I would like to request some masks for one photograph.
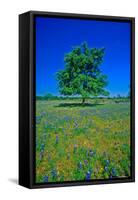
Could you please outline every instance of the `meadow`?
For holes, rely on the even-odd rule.
[[[72,181],[103,179],[110,179],[126,177],[130,177],[130,105],[129,101],[119,102],[112,99],[94,100],[89,99],[84,106],[80,104],[81,100],[77,99],[63,100],[37,100],[36,103],[36,183]]]

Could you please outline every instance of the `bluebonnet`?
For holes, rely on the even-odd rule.
[[[40,148],[42,152],[43,150],[44,152],[44,147],[45,147],[44,143],[42,143]]]
[[[69,116],[65,116],[64,119],[66,121],[70,121],[72,118]]]
[[[107,158],[105,161],[104,171],[107,172],[109,171],[109,167],[108,169],[110,162]]]
[[[89,151],[87,149],[86,154],[87,158],[89,155]]]
[[[44,176],[44,177],[43,181],[46,182],[48,182],[48,176]]]
[[[59,138],[57,134],[56,136],[56,144],[58,144],[59,140]]]
[[[87,165],[88,163],[88,161],[86,160],[84,160],[84,164]]]
[[[51,172],[52,177],[55,178],[57,176],[57,172],[56,169],[53,169]]]
[[[89,171],[87,171],[86,176],[86,180],[90,180],[91,178],[91,172]]]
[[[81,169],[82,169],[82,163],[80,161],[78,164],[78,168]]]
[[[90,149],[89,154],[91,158],[94,154],[94,152]]]
[[[42,113],[41,111],[41,116],[43,116],[47,113],[43,111]]]
[[[36,124],[40,124],[41,120],[41,116],[36,116]]]
[[[62,128],[62,132],[64,132],[65,128]]]
[[[110,163],[110,161],[108,159],[105,161],[106,165],[109,165]]]
[[[78,124],[75,120],[74,125],[77,129],[78,125]]]
[[[112,176],[116,176],[116,169],[114,168],[112,168],[111,173]]]
[[[106,165],[104,168],[105,172],[109,171],[108,170],[108,167]]]
[[[49,128],[49,125],[46,120],[45,124],[45,128]]]
[[[66,115],[63,119],[66,121],[68,121],[69,117],[67,116]]]

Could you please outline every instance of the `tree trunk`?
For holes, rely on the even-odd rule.
[[[82,105],[86,104],[85,103],[85,98],[82,98]]]

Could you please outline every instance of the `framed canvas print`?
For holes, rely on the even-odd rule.
[[[31,188],[95,184],[133,182],[135,178],[135,90],[134,70],[135,60],[135,20],[131,17],[119,17],[76,14],[42,12],[30,11],[19,16],[19,184],[26,187]]]

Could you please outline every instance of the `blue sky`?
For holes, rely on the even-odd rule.
[[[72,19],[56,18],[36,17],[36,95],[44,95],[50,93],[54,95],[59,95],[58,88],[58,83],[56,79],[56,72],[64,68],[65,65],[64,60],[64,55],[72,50],[72,47],[80,45],[82,42],[87,41],[89,48],[98,47],[96,48],[105,47],[105,52],[104,61],[101,67],[102,72],[108,76],[108,86],[106,87],[112,97],[113,96],[118,94],[123,95],[127,95],[129,89],[130,81],[130,22],[122,22],[100,21],[90,20]]]

